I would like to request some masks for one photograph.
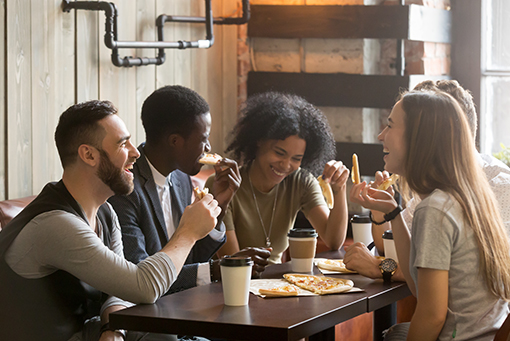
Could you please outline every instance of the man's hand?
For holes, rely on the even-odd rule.
[[[249,256],[253,260],[254,264],[252,268],[252,278],[260,278],[260,274],[264,271],[266,266],[269,264],[267,259],[269,258],[272,250],[272,248],[266,248],[248,247],[232,255],[233,256]]]
[[[214,165],[215,171],[215,175],[212,193],[222,209],[222,213],[218,219],[222,218],[232,198],[240,186],[242,180],[240,174],[236,161],[225,158]]]
[[[191,235],[195,240],[195,241],[203,238],[208,235],[211,230],[217,225],[217,216],[221,213],[221,209],[218,205],[218,203],[211,194],[207,194],[204,198],[197,200],[192,204],[186,207],[180,221],[178,229],[186,229],[187,233],[191,233]]]
[[[376,279],[377,278],[382,278],[382,274],[379,268],[379,264],[381,263],[381,260],[376,258],[368,249],[364,244],[358,242],[346,248],[346,253],[344,257],[344,263],[347,269],[356,271],[363,276]]]

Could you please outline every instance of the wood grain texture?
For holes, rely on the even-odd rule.
[[[251,18],[249,23],[248,36],[253,37],[290,38],[366,38],[383,39],[388,38],[449,43],[452,40],[449,31],[451,23],[451,15],[448,11],[414,5],[402,6],[366,6],[360,5],[344,6],[332,5],[316,6],[252,5],[251,10]]]
[[[170,85],[175,84],[176,74],[174,62],[176,59],[176,55],[182,51],[174,49],[165,49],[166,58],[166,62],[156,68],[156,88],[160,88],[166,85]],[[160,0],[156,0],[156,10],[158,14],[176,15],[176,4],[174,1]],[[175,27],[179,24],[173,23],[166,23],[164,27],[164,41],[177,41]]]
[[[74,103],[74,92],[66,91],[74,82],[74,14],[68,15],[62,12],[52,12],[49,8],[55,8],[60,4],[60,0],[32,0],[31,41],[33,51],[40,51],[32,59],[32,110],[32,124],[34,128],[32,134],[32,159],[33,165],[45,165],[45,167],[35,167],[32,172],[32,184],[34,193],[38,193],[49,180],[57,181],[61,177],[62,169],[54,140],[54,134],[60,114],[68,107]]]
[[[76,37],[75,46],[76,54],[75,58],[76,66],[76,82],[69,91],[75,92],[75,102],[77,103],[99,98],[99,49],[105,48],[102,42],[104,31],[104,14],[99,12],[82,10],[78,11],[74,11],[62,15],[75,15],[76,19],[75,23]]]
[[[136,112],[137,108],[136,101],[136,68],[116,67],[111,61],[111,50],[104,45],[101,39],[101,45],[99,49],[99,99],[105,100],[109,100],[117,107],[119,116],[124,122],[128,130],[132,135],[133,140],[136,140]],[[115,0],[118,10],[118,41],[135,41],[136,37],[136,11],[137,7],[135,1],[127,1]],[[135,49],[119,49],[119,54],[122,58],[125,56],[137,56],[139,52]],[[104,33],[104,23],[101,19],[99,23],[99,28],[102,36]],[[105,14],[102,14],[103,19]]]
[[[133,131],[132,143],[138,146],[141,142],[145,141],[145,134],[141,120],[141,110],[144,100],[155,90],[156,84],[156,68],[160,66],[150,65],[134,68],[136,75],[136,109],[134,113],[136,126],[136,131]],[[136,41],[157,41],[157,31],[155,23],[158,14],[156,11],[156,0],[137,0],[136,23]],[[157,50],[151,49],[141,49],[136,51],[137,56],[154,58],[157,54]]]
[[[158,87],[169,84],[180,84],[196,90],[211,103],[211,109],[216,122],[210,139],[219,152],[223,149],[225,112],[229,115],[226,120],[233,125],[231,116],[236,114],[233,108],[226,109],[225,104],[235,108],[237,78],[236,73],[236,26],[227,28],[230,42],[222,43],[223,30],[215,26],[218,45],[210,49],[166,50],[167,57],[164,65],[121,68],[114,66],[111,61],[111,50],[104,45],[105,14],[101,11],[74,10],[62,12],[62,0],[0,0],[0,36],[5,44],[0,44],[0,69],[6,77],[0,86],[0,142],[3,147],[0,153],[0,199],[21,197],[36,194],[46,182],[60,179],[61,168],[54,143],[53,135],[60,115],[66,108],[75,103],[95,99],[110,100],[118,107],[120,117],[124,120],[136,143],[142,142],[145,138],[140,116],[142,102]],[[203,15],[203,1],[198,5],[188,0],[171,1],[165,0],[147,0],[125,1],[115,0],[119,12],[118,23],[118,40],[123,41],[156,41],[155,20],[159,14]],[[205,25],[191,29],[189,24],[166,24],[165,31],[165,41],[205,39]],[[158,51],[151,49],[145,50],[123,49],[118,51],[121,56],[143,56],[154,57]],[[228,15],[223,12],[224,5],[230,11],[237,5],[230,0],[212,1],[216,16]]]
[[[17,0],[9,0],[6,5],[7,23],[7,68],[6,72],[7,78],[7,144],[8,148],[7,155],[7,197],[17,198],[32,195],[32,121],[31,65],[32,55],[30,38],[31,32],[31,1]]]

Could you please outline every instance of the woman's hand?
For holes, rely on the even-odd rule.
[[[349,171],[341,161],[331,160],[325,165],[322,176],[325,181],[330,183],[334,194],[338,193],[338,191],[346,188],[346,182],[349,177]]]
[[[349,195],[350,201],[359,204],[367,209],[374,210],[387,214],[393,211],[398,205],[394,198],[392,194],[387,191],[383,191],[372,188],[364,181],[359,184],[354,184],[351,190]]]

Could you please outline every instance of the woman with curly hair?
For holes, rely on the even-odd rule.
[[[234,253],[246,247],[266,247],[272,249],[269,263],[280,263],[282,254],[288,246],[287,232],[293,227],[297,214],[300,209],[330,249],[339,249],[345,241],[348,219],[346,191],[346,181],[350,173],[342,162],[333,160],[336,152],[334,139],[326,118],[322,112],[302,98],[294,95],[271,92],[257,95],[249,98],[232,133],[232,140],[227,149],[242,166],[241,170],[242,182],[239,189],[230,204],[224,219],[227,230],[227,242],[219,251],[220,256]],[[329,210],[316,178],[320,173],[332,187],[335,205]],[[205,186],[211,188],[214,177],[211,177]]]

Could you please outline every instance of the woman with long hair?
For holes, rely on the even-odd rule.
[[[388,192],[373,189],[364,182],[353,186],[349,198],[367,208],[384,212],[386,221],[391,220],[399,264],[410,289],[417,298],[417,306],[410,324],[400,324],[391,328],[386,335],[387,340],[491,340],[509,312],[507,303],[510,298],[510,266],[509,244],[496,201],[476,156],[473,139],[467,120],[457,102],[449,94],[433,91],[412,91],[404,94],[394,107],[388,119],[388,126],[378,135],[384,146],[385,171],[400,175],[402,193],[409,193],[422,199],[414,214],[412,236],[401,216],[399,205]]]
[[[272,249],[269,263],[280,263],[282,254],[288,246],[287,232],[293,227],[297,214],[301,210],[329,248],[336,249],[341,247],[345,239],[348,220],[346,186],[349,172],[342,162],[333,160],[336,153],[335,142],[326,118],[322,112],[299,96],[270,92],[250,97],[246,102],[240,118],[232,133],[232,140],[227,150],[242,166],[241,170],[242,182],[230,204],[224,219],[227,230],[227,242],[219,251],[219,255],[232,254],[245,247],[266,247]],[[335,204],[330,211],[327,206],[317,180],[319,174],[331,185]],[[205,185],[211,189],[213,177]]]

